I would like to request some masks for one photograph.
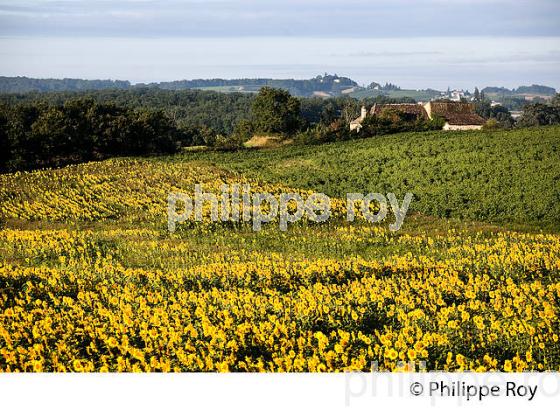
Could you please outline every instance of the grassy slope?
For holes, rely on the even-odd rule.
[[[75,253],[73,244],[65,249],[56,249],[42,252],[26,246],[21,251],[41,254],[27,261],[12,243],[1,239],[2,230],[16,230],[33,234],[41,232],[48,237],[58,232],[85,233],[95,246],[111,253],[116,261],[129,268],[161,269],[167,270],[206,263],[209,255],[235,255],[241,260],[252,260],[254,253],[265,255],[275,253],[283,255],[288,259],[300,259],[335,258],[341,261],[354,254],[369,260],[380,260],[412,252],[441,258],[446,257],[443,246],[430,249],[419,250],[416,240],[399,242],[397,238],[409,235],[426,235],[446,243],[450,231],[461,232],[465,235],[481,235],[477,240],[505,230],[499,227],[478,222],[447,221],[423,215],[409,215],[400,232],[390,235],[381,235],[377,230],[385,232],[387,223],[371,224],[358,220],[350,224],[334,216],[327,224],[293,224],[287,232],[279,232],[277,222],[266,224],[261,232],[253,232],[249,225],[235,225],[218,223],[211,226],[179,225],[175,236],[167,233],[166,204],[167,193],[175,187],[182,192],[192,192],[195,183],[202,183],[207,190],[215,180],[249,184],[256,189],[255,181],[242,177],[236,178],[232,172],[224,171],[201,161],[178,161],[172,156],[172,164],[161,159],[115,159],[70,166],[59,169],[0,175],[0,263],[58,264],[58,256]],[[6,209],[16,210],[20,217],[5,217]]]
[[[402,134],[315,146],[294,146],[273,150],[230,153],[191,153],[172,158],[171,161],[201,161],[261,180],[285,184],[291,187],[309,189],[343,198],[348,192],[394,192],[401,199],[408,190],[416,196],[411,208],[427,215],[514,225],[528,225],[557,231],[560,227],[560,127],[491,132],[441,132]]]
[[[351,96],[358,99],[367,98],[374,98],[378,96],[383,95],[393,98],[402,98],[407,97],[412,98],[418,101],[427,101],[431,100],[434,96],[438,96],[439,92],[430,91],[424,90],[394,90],[390,91],[368,90],[361,90],[348,94]]]

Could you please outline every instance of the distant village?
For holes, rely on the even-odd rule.
[[[456,89],[452,90],[448,89],[447,91],[440,93],[440,97],[437,97],[431,100],[445,99],[454,102],[473,102],[479,99],[485,100],[484,92],[481,93],[481,96],[477,96],[478,88],[475,92],[475,94],[472,94],[468,91],[460,90]],[[511,114],[514,119],[521,115],[521,111],[512,111]],[[498,101],[491,100],[491,107],[499,106],[503,104]],[[532,100],[528,96],[527,100]]]

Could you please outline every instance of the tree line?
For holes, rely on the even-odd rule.
[[[125,155],[147,155],[176,152],[185,146],[202,145],[223,149],[240,149],[254,134],[275,135],[291,139],[300,144],[310,144],[369,137],[399,132],[441,129],[443,122],[439,119],[431,120],[389,109],[376,116],[369,116],[363,121],[361,133],[351,132],[347,124],[359,115],[361,105],[414,102],[411,98],[393,99],[383,96],[361,101],[347,97],[327,98],[299,98],[282,89],[264,87],[255,95],[237,93],[229,94],[195,90],[175,91],[145,88],[133,90],[105,90],[74,93],[37,93],[0,95],[0,171],[8,171],[48,167]],[[476,104],[477,113],[493,122],[490,128],[560,124],[560,96],[556,95],[549,104],[528,104],[521,118],[515,124],[508,110],[500,106],[492,107],[489,101],[480,97]]]
[[[199,90],[165,90],[144,87],[131,90],[101,90],[78,92],[55,92],[43,93],[35,92],[20,94],[0,94],[0,101],[8,105],[14,105],[27,103],[34,104],[47,104],[62,105],[67,101],[79,98],[88,98],[100,103],[112,103],[119,106],[134,108],[142,108],[162,111],[176,122],[178,128],[185,130],[204,128],[216,134],[229,135],[233,132],[238,121],[250,119],[252,105],[257,95],[246,93],[223,93]],[[359,113],[360,102],[349,97],[336,97],[332,98],[299,98],[303,128],[314,125],[320,122],[329,123],[341,114],[347,117],[351,120]]]
[[[68,164],[125,155],[146,155],[177,152],[181,147],[197,145],[214,146],[220,148],[237,148],[257,130],[290,134],[320,122],[329,123],[341,114],[344,104],[348,105],[346,114],[350,117],[358,110],[357,103],[350,103],[350,99],[294,99],[285,90],[281,94],[289,97],[292,105],[284,111],[282,98],[277,105],[280,110],[291,115],[291,120],[277,119],[273,117],[279,113],[260,117],[258,105],[262,99],[257,96],[237,93],[231,94],[192,90],[174,91],[144,88],[135,90],[105,90],[82,92],[65,92],[10,94],[0,94],[0,168],[1,172],[60,166]],[[253,124],[252,118],[262,118]],[[267,95],[267,89],[260,94]]]
[[[188,90],[176,91],[145,87],[131,90],[94,90],[79,92],[54,92],[44,93],[36,92],[21,94],[0,94],[0,101],[10,105],[14,105],[23,103],[38,104],[61,105],[70,100],[81,98],[91,99],[101,104],[114,104],[118,106],[139,109],[160,110],[176,122],[178,128],[187,129],[206,127],[217,133],[230,134],[239,120],[248,117],[253,96],[249,94],[234,93],[229,94],[197,90]]]
[[[560,124],[560,94],[557,94],[548,104],[542,103],[535,103],[525,106],[523,113],[517,122],[517,126],[522,127],[528,127]]]
[[[108,80],[58,79],[39,79],[24,77],[10,77],[0,76],[0,92],[5,93],[47,92],[58,91],[80,91],[110,89],[125,89],[130,90],[148,88],[152,89],[173,90],[199,89],[217,87],[241,87],[244,91],[255,92],[265,86],[285,89],[295,96],[310,97],[316,92],[324,92],[339,96],[342,90],[357,86],[359,85],[349,78],[326,74],[309,79],[274,79],[266,78],[248,79],[205,79],[183,80],[164,82],[132,84],[128,81]]]
[[[16,93],[39,92],[68,91],[78,91],[108,89],[128,89],[132,86],[129,81],[113,80],[95,80],[73,79],[68,78],[62,79],[40,79],[24,77],[10,77],[0,76],[0,93]]]
[[[0,105],[0,170],[9,171],[58,166],[67,164],[101,159],[114,156],[129,155],[145,155],[176,152],[183,143],[190,143],[191,136],[178,130],[172,120],[160,111],[128,108],[110,103],[98,103],[91,99],[83,98],[68,101],[61,105],[38,103],[21,104],[14,106]]]

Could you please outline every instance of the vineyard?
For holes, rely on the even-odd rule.
[[[405,134],[312,147],[288,147],[232,153],[192,152],[167,157],[114,159],[54,169],[0,175],[0,370],[9,372],[174,371],[215,371],[326,372],[369,369],[374,361],[383,370],[403,370],[402,362],[425,362],[427,369],[490,371],[560,370],[560,221],[560,127],[503,132],[431,133]],[[248,223],[186,222],[171,235],[167,230],[167,193],[192,191],[197,183],[216,193],[222,184],[250,184],[253,189],[271,192],[323,192],[335,198],[333,215],[325,224],[301,220],[282,233],[273,223],[254,233]],[[416,195],[401,231],[391,233],[386,224],[345,221],[344,202],[346,192],[394,192],[401,198],[408,190]]]
[[[285,184],[296,188],[309,189],[335,197],[345,197],[348,192],[394,192],[401,199],[406,192],[413,192],[415,197],[411,208],[424,214],[446,218],[456,218],[527,227],[549,228],[556,232],[560,231],[560,126],[525,129],[503,132],[443,132],[410,133],[316,146],[289,147],[281,150],[234,153],[200,153],[195,158],[255,179]]]

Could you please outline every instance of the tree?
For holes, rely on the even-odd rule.
[[[382,90],[391,91],[398,90],[402,89],[400,87],[394,84],[386,82],[385,86],[381,87]]]
[[[351,135],[347,124],[340,117],[328,125],[321,123],[312,128],[300,133],[298,133],[295,139],[296,143],[304,145],[315,144],[338,141],[347,140],[351,138]]]
[[[359,138],[372,137],[370,136],[390,134],[401,132],[424,131],[442,129],[444,122],[441,118],[435,118],[431,120],[425,118],[419,115],[412,114],[391,108],[385,108],[380,114],[368,116],[362,123],[362,128],[358,135]]]
[[[486,130],[495,130],[500,128],[500,126],[498,122],[495,118],[491,118],[487,120],[483,126],[483,129]]]
[[[486,119],[495,119],[497,122],[497,126],[503,128],[510,128],[514,125],[514,121],[509,110],[505,106],[501,105],[497,105],[493,106],[489,100],[480,100],[475,103],[475,112],[482,117]]]
[[[63,158],[67,158],[72,151],[73,142],[80,137],[72,132],[72,128],[63,110],[59,107],[49,107],[49,109],[43,111],[31,127],[30,137],[29,141],[33,147],[30,151],[30,160],[34,161],[37,166],[47,166],[52,165],[57,166],[63,163]]]
[[[349,100],[346,100],[343,106],[341,111],[342,111],[341,115],[344,122],[348,124],[349,123],[356,118],[357,118],[360,113],[360,107],[356,100],[353,99]]]
[[[31,169],[40,167],[59,166],[67,164],[105,158],[117,155],[144,155],[175,152],[186,137],[177,129],[174,122],[161,111],[145,109],[136,110],[111,104],[98,104],[93,99],[82,98],[67,101],[63,104],[27,103],[8,108],[0,105],[0,169],[5,170]]]
[[[560,124],[560,107],[538,103],[533,104],[529,104],[525,107],[522,115],[519,119],[517,125],[523,127],[530,126],[551,125]]]
[[[195,142],[196,141],[194,145],[203,145],[212,146],[216,143],[217,135],[215,131],[211,128],[206,126],[203,126],[198,129],[197,137],[195,138]]]
[[[286,135],[290,135],[296,132],[300,127],[302,123],[302,118],[300,112],[300,101],[296,98],[291,96],[287,91],[268,87],[261,88],[252,105],[252,121],[257,132],[270,133],[278,133]]]
[[[174,153],[178,148],[176,143],[177,137],[177,132],[171,120],[161,111],[154,111],[144,109],[135,113],[132,125],[136,138],[129,142],[135,142],[132,146],[132,152],[137,154],[156,153]]]
[[[552,106],[560,109],[560,93],[558,94],[556,94],[552,99],[550,103],[551,105]]]
[[[476,87],[475,86],[474,95],[474,101],[477,102],[480,100],[480,92],[478,88]]]
[[[8,130],[7,132],[8,120],[7,107],[0,105],[0,171],[5,169],[7,163],[10,158],[11,154],[11,142],[8,138]]]
[[[251,121],[247,120],[240,120],[236,125],[234,130],[233,137],[237,140],[243,143],[247,141],[253,137],[254,131],[254,127]]]
[[[335,105],[332,101],[328,101],[322,110],[320,118],[321,118],[321,123],[326,124],[332,124],[338,117],[337,107]]]

